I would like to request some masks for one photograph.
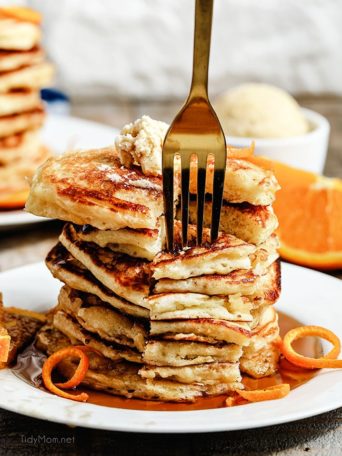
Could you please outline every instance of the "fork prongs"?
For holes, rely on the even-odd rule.
[[[166,226],[167,244],[167,248],[170,252],[174,250],[174,154],[168,153],[163,155],[163,164],[162,168],[163,182],[163,194],[164,198],[165,218]]]
[[[188,243],[188,234],[189,212],[189,191],[190,169],[190,161],[191,157],[187,155],[181,156],[181,170],[182,168],[181,177],[181,212],[182,234],[182,248],[186,247]]]
[[[198,157],[197,164],[197,245],[202,245],[203,229],[204,208],[205,202],[206,173],[207,161],[207,155],[202,154]]]
[[[213,180],[212,209],[211,226],[211,243],[217,239],[219,230],[222,201],[224,185],[226,165],[226,153],[218,155],[219,154],[215,155],[214,173]]]

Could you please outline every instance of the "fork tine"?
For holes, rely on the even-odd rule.
[[[205,191],[206,177],[207,155],[201,155],[198,157],[197,168],[197,245],[202,245],[203,225],[204,208],[205,200]]]
[[[225,153],[219,156],[215,156],[215,164],[213,182],[212,208],[211,231],[211,242],[213,242],[217,239],[219,230],[221,210],[223,193],[225,176],[226,164],[226,150]]]
[[[172,252],[174,248],[174,154],[163,154],[163,164],[162,168],[163,182],[163,193],[164,199],[165,217],[166,225],[167,245],[167,249]]]
[[[188,240],[188,233],[189,211],[189,193],[190,161],[190,157],[186,156],[182,156],[181,159],[182,172],[181,177],[181,209],[182,231],[182,244],[183,248],[187,246]]]

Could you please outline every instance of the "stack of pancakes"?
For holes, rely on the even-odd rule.
[[[277,258],[277,239],[272,233],[276,225],[271,207],[251,206],[249,216],[244,203],[234,201],[236,227],[240,224],[240,236],[222,231],[214,244],[209,244],[209,229],[204,229],[204,244],[196,247],[196,226],[189,225],[189,248],[181,249],[180,222],[175,222],[176,250],[171,253],[165,251],[162,184],[160,173],[160,157],[164,128],[148,129],[141,124],[141,130],[125,134],[125,155],[120,146],[84,152],[72,152],[46,162],[35,175],[27,205],[28,210],[38,215],[62,219],[66,221],[58,243],[47,256],[47,265],[53,275],[65,284],[60,292],[57,306],[50,314],[49,324],[42,328],[37,337],[37,347],[49,354],[69,344],[90,346],[95,350],[90,356],[90,367],[83,383],[93,388],[128,397],[167,401],[191,401],[201,396],[223,394],[243,387],[241,372],[257,377],[273,374],[277,367],[278,352],[274,344],[279,336],[277,315],[272,306],[278,297],[280,289],[280,273]],[[229,169],[225,189],[225,198],[238,190],[243,202],[252,195],[270,206],[278,186],[271,174],[242,160],[233,160],[234,170]],[[75,368],[72,360],[64,360],[59,367],[63,375],[69,376]],[[269,220],[258,221],[262,211],[268,211],[273,222],[272,228]],[[139,144],[140,150],[127,162],[129,151]],[[228,212],[223,214],[222,225],[233,223]],[[243,239],[242,227],[245,222],[246,235],[254,239]],[[153,172],[148,173],[148,163],[153,163]],[[143,169],[139,166],[143,160],[147,168]]]
[[[279,336],[278,317],[272,306],[279,298],[281,285],[280,276],[280,267],[277,249],[279,245],[277,236],[275,232],[278,226],[278,221],[272,207],[276,192],[280,187],[271,171],[265,170],[246,160],[228,157],[227,162],[226,173],[220,224],[221,231],[233,235],[255,248],[250,257],[251,261],[249,267],[245,265],[241,269],[228,275],[233,277],[235,273],[234,284],[241,283],[236,288],[218,287],[217,292],[230,295],[235,292],[252,301],[252,314],[253,318],[251,323],[252,333],[248,343],[243,349],[243,355],[240,360],[240,370],[256,378],[273,374],[276,370],[279,356],[278,347]],[[204,226],[210,226],[211,214],[212,175],[214,167],[213,162],[209,160],[206,188],[206,202],[204,218]],[[194,194],[196,190],[195,165],[191,168],[190,191]],[[195,223],[196,219],[196,202],[190,201],[190,222]],[[218,275],[213,283],[218,283]]]
[[[11,202],[25,202],[28,191],[27,178],[31,178],[36,168],[45,161],[49,154],[47,148],[40,143],[39,130],[42,126],[45,115],[40,96],[40,89],[48,85],[51,81],[53,73],[53,68],[51,64],[46,62],[44,52],[40,46],[41,38],[41,28],[39,23],[29,21],[29,17],[17,15],[17,9],[14,9],[12,14],[11,8],[0,9],[0,204],[6,206],[11,206]],[[32,17],[36,20],[36,14]]]

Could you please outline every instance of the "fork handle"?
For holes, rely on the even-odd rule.
[[[190,94],[190,98],[197,97],[202,97],[207,98],[208,90],[208,73],[210,49],[211,35],[213,4],[214,0],[196,0],[195,15],[194,49],[193,54],[193,70]]]

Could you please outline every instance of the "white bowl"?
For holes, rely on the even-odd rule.
[[[329,137],[330,127],[328,120],[321,115],[311,110],[304,108],[300,108],[310,125],[311,129],[307,134],[285,138],[263,139],[255,138],[255,151],[256,155],[262,155],[289,165],[309,171],[321,174],[324,168],[327,153]],[[239,137],[235,137],[227,136],[227,143],[237,147],[245,147],[250,145],[253,138]]]

